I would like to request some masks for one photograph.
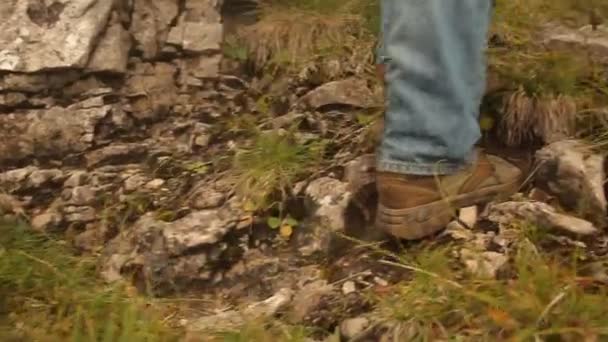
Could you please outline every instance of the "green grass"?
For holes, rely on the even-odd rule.
[[[477,341],[533,341],[538,339],[560,341],[608,339],[608,299],[605,288],[591,286],[590,280],[577,276],[577,263],[571,260],[561,260],[539,252],[537,248],[528,241],[522,241],[513,258],[510,268],[510,276],[505,279],[495,280],[481,279],[455,271],[453,258],[449,256],[450,248],[436,249],[403,260],[396,266],[408,269],[413,273],[413,281],[399,285],[393,293],[380,301],[380,314],[385,319],[399,322],[409,333],[406,340],[423,341],[442,339]]]
[[[234,160],[233,171],[238,176],[237,192],[245,201],[250,210],[265,210],[281,203],[287,198],[289,189],[294,183],[307,174],[319,163],[323,155],[324,145],[323,141],[315,141],[303,143],[297,142],[294,136],[288,132],[282,134],[275,131],[261,132],[255,135],[251,143],[236,153]]]
[[[28,230],[25,224],[14,222],[0,222],[0,340],[93,342],[94,341],[179,341],[179,333],[165,326],[160,315],[160,310],[156,310],[143,298],[138,296],[134,290],[126,286],[111,286],[103,284],[96,277],[94,260],[83,256],[75,256],[72,250],[63,243],[46,236],[35,234]]]
[[[267,341],[290,342],[306,342],[311,332],[310,330],[304,327],[292,326],[285,325],[277,321],[271,322],[261,322],[257,321],[245,324],[240,330],[236,331],[221,332],[213,334],[215,338],[214,342],[256,342]]]

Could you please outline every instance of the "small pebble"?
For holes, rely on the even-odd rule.
[[[345,281],[342,287],[342,291],[344,295],[348,295],[348,294],[356,292],[356,284],[352,281]]]

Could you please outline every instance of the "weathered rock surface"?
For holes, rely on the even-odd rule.
[[[370,108],[378,105],[378,101],[364,79],[351,78],[343,80],[327,83],[313,90],[300,99],[301,103],[310,107],[316,109],[329,105],[344,105],[361,108]]]
[[[210,280],[220,268],[228,265],[221,265],[221,256],[230,247],[222,242],[223,238],[237,227],[242,214],[238,210],[225,207],[220,209],[197,211],[173,222],[166,222],[155,219],[154,214],[150,213],[143,216],[128,230],[122,233],[111,241],[106,248],[102,260],[102,276],[109,281],[114,281],[123,277],[128,277],[130,273],[135,273],[139,281],[150,285],[153,289],[193,282],[203,283]]]
[[[42,157],[50,157],[63,156],[68,153],[85,151],[93,145],[96,135],[96,128],[106,119],[110,120],[116,109],[110,105],[103,105],[98,107],[85,108],[71,107],[66,108],[56,107],[46,110],[33,110],[23,113],[16,113],[5,115],[0,115],[0,138],[3,142],[0,146],[0,160],[17,160],[33,156]]]
[[[304,255],[311,255],[319,252],[328,253],[335,238],[337,233],[344,233],[346,225],[346,209],[351,199],[352,195],[348,190],[348,184],[342,182],[336,179],[325,177],[311,182],[305,190],[306,200],[305,205],[310,216],[311,220],[306,231],[302,231],[297,237],[300,252]]]
[[[537,183],[559,198],[560,202],[572,210],[582,213],[584,217],[592,221],[600,227],[606,226],[607,202],[604,192],[604,184],[606,176],[604,168],[605,156],[594,151],[587,145],[580,141],[574,140],[566,140],[551,144],[538,151],[536,155],[538,166],[536,178]]]
[[[371,324],[370,320],[364,317],[357,317],[355,318],[351,318],[344,321],[340,324],[340,332],[343,337],[349,340],[355,337],[360,334],[368,328]]]
[[[86,155],[87,166],[92,167],[99,166],[103,164],[113,164],[120,163],[124,164],[130,161],[136,160],[135,161],[145,155],[147,149],[146,145],[138,143],[129,143],[125,144],[114,144],[91,152]]]
[[[133,14],[131,32],[136,42],[136,49],[140,51],[144,59],[152,59],[156,57],[161,50],[165,42],[170,29],[170,25],[177,16],[179,12],[178,2],[170,0],[135,0],[133,6]]]
[[[131,37],[128,32],[123,28],[122,24],[118,22],[114,22],[105,30],[92,54],[86,69],[95,72],[108,72],[124,74],[127,70],[127,64],[132,43]]]
[[[55,2],[37,1],[13,1],[3,2],[0,12],[2,16],[0,27],[0,70],[15,72],[26,72],[31,73],[49,69],[68,68],[84,68],[87,64],[98,37],[104,30],[111,12],[114,1],[98,0],[68,0]]]
[[[608,26],[600,26],[594,31],[590,25],[577,30],[561,27],[555,27],[548,30],[545,34],[545,44],[554,49],[565,49],[569,51],[587,51],[605,61],[608,61]]]
[[[484,217],[493,222],[505,225],[513,224],[515,222],[526,222],[552,231],[558,233],[572,234],[578,236],[588,236],[597,234],[599,231],[591,222],[578,218],[564,214],[558,213],[556,209],[545,203],[539,202],[516,202],[513,201],[489,205],[485,214],[484,212]]]

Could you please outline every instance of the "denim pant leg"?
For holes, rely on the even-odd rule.
[[[384,138],[378,152],[378,170],[383,171],[417,175],[450,174],[458,171],[471,162],[474,146],[480,136],[478,119],[479,108],[485,85],[485,56],[486,38],[491,12],[491,0],[382,0],[382,35],[378,59],[386,63],[387,101]]]

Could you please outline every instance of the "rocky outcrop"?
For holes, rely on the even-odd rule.
[[[64,68],[85,68],[96,45],[100,35],[105,29],[112,12],[114,1],[98,0],[71,0],[50,2],[44,1],[12,1],[4,2],[0,11],[2,18],[0,26],[0,71],[33,73],[48,70]]]
[[[90,101],[80,103],[67,107],[53,107],[49,109],[32,110],[4,115],[0,115],[0,136],[3,142],[0,146],[0,160],[18,160],[30,157],[53,157],[62,156],[71,152],[81,152],[93,147],[96,139],[102,139],[99,129],[102,124],[107,124],[116,129],[125,128],[124,112],[119,108],[111,105],[104,105],[102,101],[96,103]]]
[[[605,227],[608,205],[604,191],[604,184],[606,176],[605,169],[605,156],[583,142],[576,140],[565,140],[548,145],[536,153],[538,168],[536,180],[538,184],[557,197],[568,209],[578,211],[600,227]]]
[[[149,290],[172,289],[176,286],[210,282],[225,266],[225,255],[230,253],[232,248],[239,248],[222,242],[227,235],[238,228],[240,220],[243,216],[235,209],[226,207],[219,209],[213,209],[194,212],[173,222],[166,222],[156,219],[153,214],[144,215],[127,231],[120,234],[109,243],[101,260],[103,277],[108,281],[115,281],[127,276],[135,276],[140,285],[145,285]]]

